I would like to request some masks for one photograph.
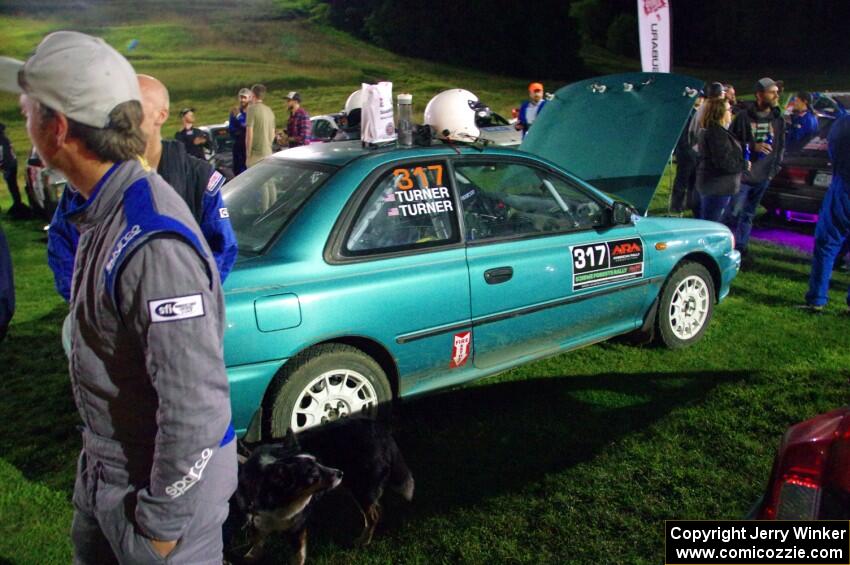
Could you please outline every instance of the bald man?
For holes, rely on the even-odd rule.
[[[221,188],[226,179],[208,163],[187,154],[184,144],[175,140],[162,140],[161,129],[168,118],[170,101],[167,89],[160,81],[150,75],[138,75],[144,116],[141,128],[146,137],[144,159],[178,194],[185,202],[198,224],[213,254],[222,282],[229,274],[238,252],[235,234],[230,223],[228,212],[221,197]],[[71,280],[79,235],[78,231],[64,216],[71,197],[70,188],[66,188],[52,220],[48,234],[48,262],[54,274],[56,289],[66,301],[70,301],[71,291]]]

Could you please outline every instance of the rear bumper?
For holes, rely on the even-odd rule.
[[[814,214],[819,212],[827,187],[822,187],[810,185],[788,185],[774,181],[763,196],[762,203],[767,209],[776,208]]]

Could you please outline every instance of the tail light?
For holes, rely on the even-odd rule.
[[[810,170],[806,168],[787,166],[782,169],[781,175],[793,184],[799,184],[804,185],[808,183],[808,179],[810,175]]]
[[[791,520],[842,517],[849,509],[842,507],[850,495],[850,408],[844,408],[817,417],[794,426],[788,430],[783,438],[775,460],[770,482],[758,518],[763,519],[780,519]],[[826,507],[830,508],[829,514],[839,514],[834,516],[823,515]]]

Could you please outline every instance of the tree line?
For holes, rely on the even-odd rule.
[[[326,18],[329,24],[397,53],[517,76],[571,80],[588,75],[579,53],[582,45],[601,47],[621,56],[639,57],[636,0],[541,0],[525,3],[499,0],[324,0]],[[751,69],[796,66],[832,68],[850,61],[850,35],[843,29],[850,18],[850,2],[843,0],[715,0],[711,2],[672,0],[672,32],[674,65],[685,65]]]

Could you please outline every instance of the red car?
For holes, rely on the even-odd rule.
[[[850,405],[794,425],[787,430],[780,444],[765,494],[750,516],[757,519],[797,520],[802,519],[850,519]]]

